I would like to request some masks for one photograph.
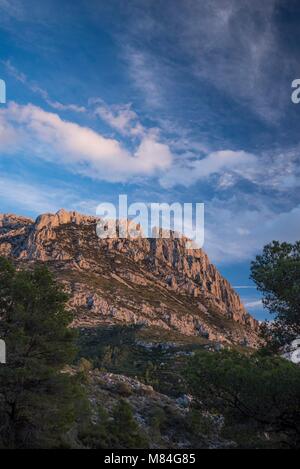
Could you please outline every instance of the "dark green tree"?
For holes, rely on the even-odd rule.
[[[126,449],[148,448],[149,444],[145,435],[137,423],[133,415],[132,409],[129,403],[125,400],[121,399],[113,410],[113,422],[110,423],[111,445],[113,448]]]
[[[247,355],[234,351],[224,350],[219,352],[200,352],[191,359],[187,372],[187,378],[190,391],[196,398],[199,408],[218,414],[225,418],[225,430],[236,431],[229,435],[242,446],[251,447],[285,447],[299,447],[300,443],[300,367],[282,358],[261,353]],[[246,435],[245,441],[242,441],[242,435]]]
[[[286,344],[300,336],[300,241],[294,244],[284,243],[274,241],[264,247],[262,255],[257,256],[255,261],[252,262],[251,269],[251,277],[263,295],[263,304],[269,311],[274,316],[274,320],[271,325],[265,324],[263,328],[264,335],[271,348],[276,351]]]
[[[45,267],[36,267],[32,270],[18,270],[7,260],[0,258],[0,337],[6,341],[7,363],[0,366],[0,446],[5,448],[40,447],[58,447],[62,444],[62,436],[73,426],[76,410],[76,401],[79,395],[79,388],[70,375],[63,372],[64,367],[72,361],[75,353],[74,342],[74,331],[68,327],[72,318],[65,308],[66,296]]]
[[[96,423],[86,421],[79,430],[79,438],[85,447],[96,449],[124,449],[149,448],[149,443],[146,435],[135,419],[130,405],[126,400],[122,399],[116,403],[113,410],[111,418],[108,412],[102,406],[98,406],[98,418]]]

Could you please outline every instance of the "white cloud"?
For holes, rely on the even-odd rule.
[[[268,153],[257,156],[244,151],[222,150],[208,153],[201,158],[195,157],[196,153],[183,153],[175,158],[168,144],[159,142],[159,129],[145,129],[139,122],[136,114],[129,105],[109,107],[103,103],[95,109],[110,125],[124,135],[139,138],[139,142],[131,153],[116,139],[108,138],[93,130],[73,122],[63,120],[58,114],[47,112],[39,107],[30,104],[23,106],[11,102],[8,107],[0,111],[0,149],[7,152],[27,142],[27,146],[41,157],[68,165],[72,170],[97,179],[112,181],[125,181],[134,176],[159,176],[159,183],[166,189],[179,185],[188,187],[202,180],[208,181],[211,176],[218,175],[217,188],[223,190],[231,189],[242,177],[256,184],[278,190],[288,190],[297,185],[299,180],[296,173],[296,167],[299,151],[298,147],[278,154]]]
[[[199,180],[207,179],[214,174],[220,174],[224,176],[225,172],[230,171],[238,175],[245,177],[249,174],[256,165],[257,159],[255,155],[243,151],[221,150],[222,151],[213,152],[201,159],[194,159],[179,161],[168,173],[163,175],[160,179],[162,186],[167,188],[172,187],[177,184],[181,184],[187,187],[190,186]]]
[[[67,167],[71,170],[98,179],[113,181],[125,181],[134,176],[152,176],[158,171],[163,171],[171,166],[173,158],[168,146],[157,141],[155,135],[146,135],[132,154],[127,150],[117,140],[105,137],[90,128],[81,126],[79,124],[61,119],[58,114],[46,112],[39,107],[29,104],[24,106],[14,103],[10,103],[7,108],[0,111],[0,118],[8,128],[13,129],[18,135],[22,142],[24,148],[37,156]]]

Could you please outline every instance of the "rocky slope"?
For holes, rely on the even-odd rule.
[[[0,255],[10,257],[18,263],[29,265],[35,262],[45,262],[65,286],[70,295],[69,307],[74,311],[74,327],[87,327],[110,323],[140,323],[166,330],[173,330],[185,335],[209,337],[211,340],[252,346],[256,344],[259,325],[246,311],[237,294],[211,263],[202,249],[186,250],[185,240],[171,237],[167,239],[147,239],[139,237],[135,240],[123,239],[99,239],[96,233],[97,218],[61,210],[55,214],[45,214],[38,217],[36,221],[16,215],[0,215]]]
[[[138,429],[139,434],[143,436],[148,448],[163,449],[194,448],[205,449],[235,448],[235,442],[222,438],[223,419],[219,416],[214,416],[204,412],[197,412],[192,407],[192,396],[184,395],[176,399],[155,391],[151,385],[147,385],[134,378],[93,369],[95,370],[84,370],[87,393],[92,409],[93,416],[89,439],[87,434],[84,442],[86,446],[96,438],[91,439],[91,435],[99,422],[107,435],[107,430],[103,424],[105,417],[114,425],[118,426],[120,422],[116,422],[116,410],[121,400],[126,401],[131,410]],[[105,403],[104,416],[102,411],[99,419],[99,407],[104,409],[101,403]],[[75,369],[68,370],[73,374],[79,371]],[[82,371],[83,365],[79,365],[78,369]]]

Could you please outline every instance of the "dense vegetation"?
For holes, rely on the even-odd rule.
[[[189,365],[188,375],[191,391],[196,398],[196,405],[204,411],[206,410],[221,415],[224,419],[223,435],[236,441],[239,446],[244,448],[273,447],[299,447],[300,441],[300,368],[287,360],[262,353],[248,355],[233,351],[224,350],[216,353],[199,353],[194,356]]]
[[[169,334],[159,329],[144,327],[138,324],[131,325],[113,325],[82,329],[80,330],[78,340],[78,354],[77,359],[86,358],[93,363],[93,367],[116,373],[123,374],[130,377],[136,377],[142,382],[153,386],[157,391],[175,398],[186,392],[186,384],[183,378],[183,372],[189,357],[197,350],[201,350],[209,342],[199,337],[186,337]]]

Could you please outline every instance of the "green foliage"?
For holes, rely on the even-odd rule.
[[[187,372],[187,378],[191,392],[196,396],[200,408],[223,415],[226,423],[225,429],[242,428],[247,437],[248,445],[252,444],[256,446],[274,444],[278,445],[299,446],[300,442],[300,368],[282,358],[259,353],[249,356],[232,351],[225,350],[220,352],[202,352],[197,354],[191,359]],[[245,445],[245,441],[240,441],[241,445]],[[265,435],[270,439],[268,444]],[[236,434],[237,442],[240,435]]]
[[[190,353],[203,347],[202,343],[198,337],[189,337],[180,335],[179,339],[170,332],[156,328],[144,328],[139,325],[113,325],[84,329],[80,331],[78,342],[79,351],[77,361],[82,357],[88,358],[93,363],[94,367],[114,373],[138,378],[142,382],[152,386],[155,390],[172,397],[178,397],[186,392],[182,375]],[[146,344],[150,342],[154,344],[169,342],[175,343],[175,347],[168,350],[161,347],[147,348],[138,344],[142,342]],[[186,342],[182,342],[184,338]]]
[[[114,409],[113,416],[113,421],[110,426],[112,437],[112,447],[115,448],[126,449],[147,448],[148,444],[147,439],[138,425],[133,415],[131,407],[129,403],[125,400],[121,399]]]
[[[167,421],[167,417],[166,413],[162,407],[157,405],[158,406],[152,406],[154,407],[150,410],[148,418],[149,418],[152,432],[154,438],[159,439],[161,436],[161,432],[165,429]]]
[[[274,242],[264,247],[262,255],[258,256],[251,266],[251,276],[258,288],[263,294],[263,303],[270,313],[275,315],[275,321],[271,327],[264,327],[264,334],[268,341],[272,346],[273,350],[277,350],[282,346],[300,335],[300,243],[299,241],[294,244]]]
[[[79,337],[78,343],[79,349],[78,358],[84,357],[88,357],[92,360],[95,367],[109,369],[107,370],[118,371],[119,362],[127,362],[131,360],[128,354],[135,339],[135,335],[141,326],[137,325],[116,325],[106,328],[104,327],[96,328],[91,331],[84,331]]]
[[[145,366],[145,368],[142,377],[145,384],[154,386],[158,387],[159,385],[158,375],[159,373],[159,365],[152,362],[153,361],[148,361]]]
[[[207,415],[207,413],[203,412],[199,409],[193,407],[189,410],[188,417],[188,423],[191,433],[194,437],[203,438],[203,434],[207,437],[211,437],[217,432],[218,428],[215,421],[218,416],[216,418],[212,415]]]
[[[93,363],[87,359],[83,358],[81,358],[78,364],[78,370],[77,377],[80,382],[84,385],[90,382],[90,373],[93,369]]]
[[[102,406],[98,405],[97,423],[93,423],[90,419],[85,419],[79,427],[78,432],[78,438],[79,440],[85,448],[96,449],[106,449],[110,448],[111,441],[111,437],[109,429],[110,423],[109,415],[105,409]]]
[[[38,447],[59,447],[61,443],[61,436],[73,426],[76,414],[77,401],[81,395],[80,389],[70,375],[62,372],[65,365],[72,362],[75,352],[74,342],[75,332],[68,327],[72,316],[65,310],[66,295],[56,283],[48,270],[44,267],[36,267],[33,271],[16,270],[9,261],[0,258],[0,337],[5,340],[7,351],[7,364],[0,367],[0,446],[5,448]]]
[[[97,423],[89,423],[80,429],[79,438],[86,447],[96,449],[135,449],[148,448],[149,444],[146,435],[135,420],[130,404],[126,400],[122,399],[115,405],[111,418],[103,407],[98,407],[98,416]]]

